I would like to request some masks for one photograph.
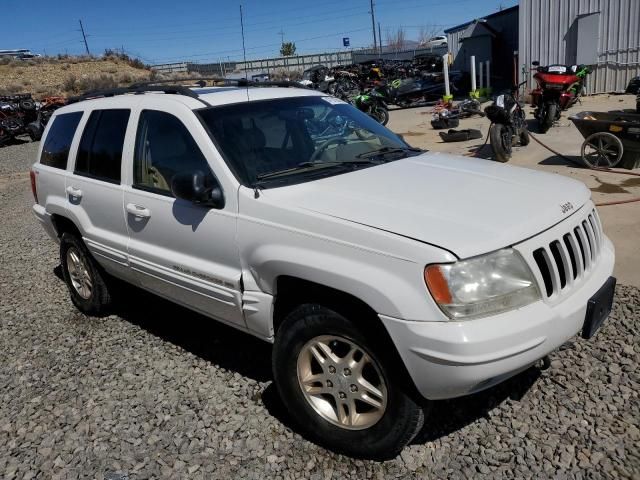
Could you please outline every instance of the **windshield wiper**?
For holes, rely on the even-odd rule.
[[[370,159],[376,157],[381,157],[392,154],[405,153],[421,153],[425,151],[417,148],[409,147],[390,147],[386,146],[369,152],[366,152],[356,155],[357,158],[366,159]]]
[[[381,162],[370,159],[361,159],[355,159],[343,161],[308,161],[302,162],[293,167],[257,175],[256,180],[263,180],[277,177],[308,170],[312,171],[323,168],[332,167],[341,167],[350,165],[367,164],[377,164]]]

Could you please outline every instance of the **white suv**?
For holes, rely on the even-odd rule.
[[[302,431],[309,437],[336,450],[360,457],[385,458],[397,454],[422,428],[428,399],[452,398],[485,389],[531,366],[578,332],[589,339],[609,313],[614,293],[614,249],[604,232],[586,186],[565,177],[474,159],[412,149],[398,136],[348,104],[314,91],[272,85],[189,89],[182,87],[142,86],[104,93],[57,110],[49,123],[32,174],[36,218],[60,245],[60,259],[73,304],[87,315],[104,313],[111,302],[110,286],[115,277],[273,343],[273,375],[282,398]]]

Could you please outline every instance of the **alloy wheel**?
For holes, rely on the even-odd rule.
[[[297,374],[300,387],[306,400],[322,418],[339,427],[351,430],[359,430],[370,428],[382,418],[386,409],[388,399],[386,383],[376,362],[363,348],[352,341],[343,337],[332,335],[314,337],[303,346],[297,359]]]
[[[85,300],[90,298],[93,290],[93,281],[88,266],[83,257],[76,248],[72,247],[68,249],[66,256],[67,264],[67,268],[72,285],[75,291]]]

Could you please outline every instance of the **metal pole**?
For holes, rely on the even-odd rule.
[[[486,76],[487,80],[486,84],[487,88],[490,88],[490,61],[488,60],[485,62],[486,66]]]
[[[374,51],[377,50],[376,30],[375,25],[374,5],[374,1],[370,0],[371,12],[372,27],[373,35],[374,47]]]
[[[79,22],[83,38],[86,50],[87,55],[91,56],[90,55],[90,52],[88,46],[85,32],[83,26],[82,22],[80,19]]]
[[[445,93],[448,98],[450,95],[449,75],[448,54],[446,54],[442,57],[443,59],[443,68],[445,87]]]
[[[472,55],[470,58],[471,66],[471,91],[474,92],[476,91],[476,73],[475,56]]]
[[[382,43],[381,30],[380,22],[378,22],[378,38],[379,50],[381,57],[383,53],[383,47]]]

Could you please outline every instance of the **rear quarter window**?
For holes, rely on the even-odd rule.
[[[130,114],[130,109],[110,109],[108,110],[96,110],[91,113],[83,132],[78,151],[74,173],[112,183],[120,184],[121,162],[124,141]]]
[[[40,164],[61,169],[66,169],[70,146],[74,137],[77,127],[84,112],[72,112],[74,113],[61,114],[56,116],[45,140],[40,160]]]

